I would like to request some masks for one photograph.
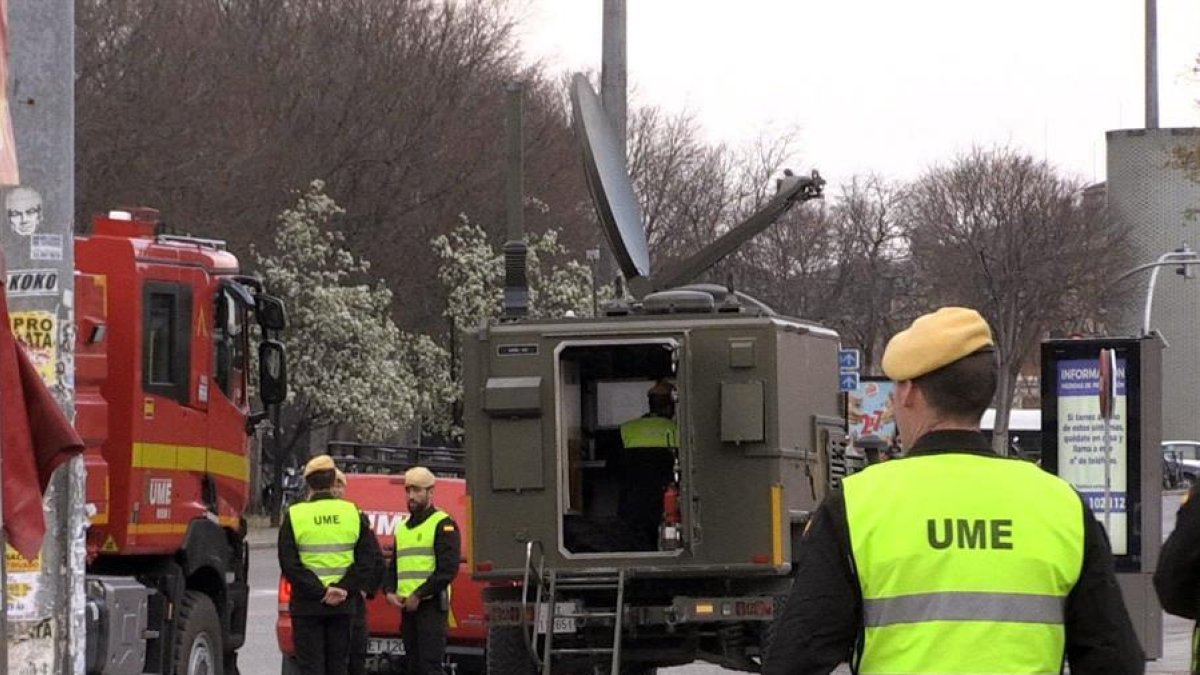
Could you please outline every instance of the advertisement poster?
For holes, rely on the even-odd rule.
[[[31,621],[43,618],[39,614],[35,600],[38,592],[41,566],[40,554],[37,560],[28,561],[11,547],[6,547],[6,605],[8,619],[12,621]]]
[[[58,381],[55,343],[57,332],[57,318],[53,313],[45,311],[14,311],[9,314],[12,331],[17,340],[23,345],[32,363],[44,381],[52,386]]]
[[[891,393],[895,384],[890,381],[860,381],[858,388],[848,393],[847,400],[847,414],[849,442],[858,448],[857,439],[871,437],[880,439],[890,446],[896,435],[896,425],[891,405]]]
[[[1114,413],[1110,426],[1109,491],[1111,502],[1106,510],[1105,497],[1105,424],[1100,416],[1099,399],[1100,380],[1098,359],[1063,360],[1057,363],[1056,382],[1058,401],[1058,473],[1081,493],[1098,520],[1107,526],[1113,553],[1120,556],[1128,553],[1127,484],[1127,402],[1125,372],[1126,360],[1118,357]]]

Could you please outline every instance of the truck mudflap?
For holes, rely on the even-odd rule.
[[[776,602],[772,596],[757,596],[727,597],[675,597],[670,605],[626,605],[622,623],[626,626],[673,626],[696,623],[715,623],[772,622],[775,616]],[[533,624],[537,634],[545,634],[547,627],[548,606],[544,603],[509,601],[486,602],[485,608],[488,624],[498,626],[526,626]],[[565,599],[557,602],[553,632],[557,634],[575,633],[588,622],[612,625],[612,620],[598,620],[581,611],[581,600]]]

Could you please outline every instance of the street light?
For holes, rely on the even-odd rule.
[[[586,250],[585,254],[591,268],[591,284],[593,319],[598,315],[597,298],[597,284],[596,280],[597,268],[597,264],[600,259],[601,251],[599,248],[592,248]]]
[[[1178,265],[1177,272],[1188,278],[1193,277],[1191,266],[1200,265],[1200,254],[1194,251],[1185,243],[1179,248],[1163,254],[1154,262],[1141,265],[1126,272],[1115,280],[1119,282],[1135,274],[1152,268],[1151,276],[1147,289],[1147,293],[1144,307],[1143,328],[1143,335],[1149,335],[1153,300],[1159,268],[1168,265]]]

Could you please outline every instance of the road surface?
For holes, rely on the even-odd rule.
[[[276,592],[279,574],[276,553],[270,533],[257,531],[251,535],[258,542],[251,555],[250,576],[251,585],[247,643],[240,652],[239,667],[244,675],[268,675],[280,672],[281,660],[274,631],[277,609]],[[1190,621],[1166,615],[1164,619],[1164,657],[1147,664],[1147,673],[1188,673],[1188,666],[1191,625]],[[661,675],[722,675],[735,672],[707,664],[697,664],[661,670]],[[1180,496],[1176,493],[1163,496],[1163,535],[1172,531]],[[849,672],[843,668],[837,672]]]

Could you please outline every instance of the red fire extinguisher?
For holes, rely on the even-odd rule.
[[[681,519],[679,509],[679,489],[677,483],[671,481],[663,491],[663,511],[662,522],[659,527],[659,550],[667,551],[679,549],[682,544],[679,527]]]
[[[677,484],[673,482],[668,484],[663,493],[663,524],[670,526],[677,525],[681,520],[678,501],[679,499],[679,490]]]

